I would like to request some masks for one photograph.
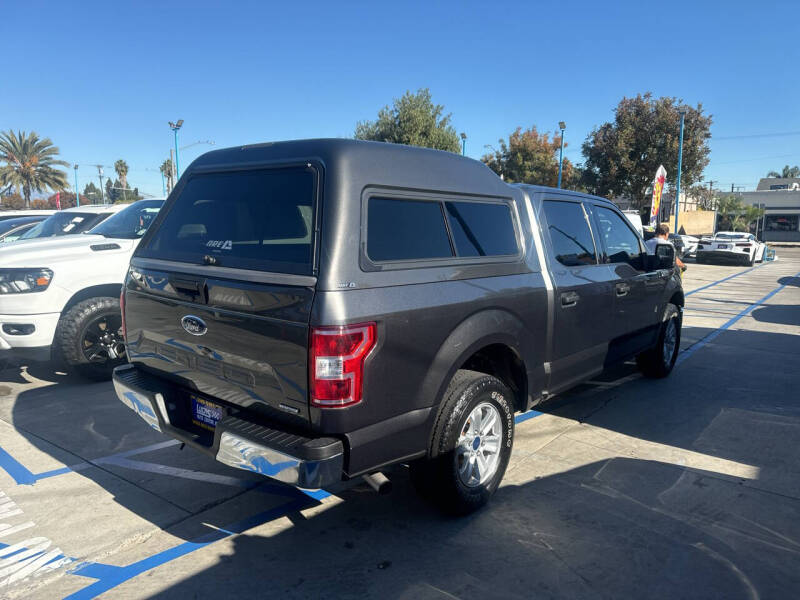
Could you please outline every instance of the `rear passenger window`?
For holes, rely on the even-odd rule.
[[[515,255],[519,252],[509,205],[502,203],[468,202],[445,202],[446,210],[451,231],[453,235],[456,250],[458,257],[499,256]]]
[[[573,202],[545,201],[543,204],[554,254],[558,262],[566,266],[576,266],[592,264],[596,264],[596,252],[592,235],[581,204]]]
[[[395,261],[446,258],[453,256],[440,202],[407,200],[371,197],[368,206],[367,253],[372,261]]]
[[[631,228],[623,218],[613,211],[603,207],[595,206],[599,233],[604,243],[609,262],[614,263],[627,263],[639,271],[643,268],[641,255],[642,251],[638,236]]]

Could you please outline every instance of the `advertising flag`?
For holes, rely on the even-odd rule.
[[[649,223],[651,227],[655,227],[658,223],[658,218],[661,202],[662,194],[666,178],[666,171],[662,164],[660,165],[656,173],[653,185],[653,190],[650,217]]]
[[[57,192],[56,195],[56,206],[57,210],[61,210],[60,196],[60,192]]]

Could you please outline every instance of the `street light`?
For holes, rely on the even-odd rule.
[[[561,189],[562,175],[563,158],[564,138],[564,133],[566,126],[564,121],[559,121],[559,127],[561,131],[561,140],[559,161],[558,182],[557,187]]]
[[[678,235],[678,228],[679,220],[678,216],[680,204],[680,189],[682,165],[682,151],[684,131],[684,123],[687,110],[685,107],[681,107],[678,111],[680,115],[679,151],[678,157],[677,176],[675,198],[675,228],[674,233]]]
[[[79,190],[78,185],[77,171],[79,166],[78,164],[74,164],[73,166],[74,170],[75,185],[76,195],[76,206],[80,206]]]
[[[462,142],[462,156],[465,156],[465,146],[467,137],[465,133],[461,132],[460,135]]]
[[[179,171],[178,150],[178,131],[182,126],[184,122],[184,119],[179,119],[177,123],[169,122],[168,123],[174,134],[175,154],[175,160],[176,182],[180,175]]]

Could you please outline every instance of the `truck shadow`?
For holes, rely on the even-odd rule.
[[[443,517],[420,502],[403,473],[395,475],[396,488],[391,496],[381,497],[352,490],[342,495],[344,501],[310,511],[291,513],[267,527],[254,529],[227,542],[217,563],[188,576],[180,576],[179,565],[154,572],[148,582],[164,581],[150,597],[158,599],[236,597],[285,598],[396,598],[400,599],[491,598],[780,598],[800,590],[800,576],[795,568],[800,526],[790,515],[797,505],[785,498],[756,491],[741,482],[657,462],[616,457],[571,468],[524,483],[503,485],[488,508],[461,520]],[[188,560],[181,564],[196,572]],[[534,461],[516,467],[535,467]]]

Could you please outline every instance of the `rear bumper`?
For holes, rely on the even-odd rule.
[[[325,487],[341,481],[343,476],[344,450],[341,439],[327,437],[314,438],[240,418],[234,415],[226,415],[217,423],[212,445],[200,443],[198,435],[175,426],[170,421],[170,405],[175,391],[169,382],[148,373],[131,363],[114,369],[113,380],[118,398],[141,417],[149,426],[169,436],[189,444],[229,466],[257,473],[300,488],[313,489]]]
[[[747,259],[749,262],[750,255],[749,253],[725,250],[714,250],[710,251],[702,250],[697,250],[695,257],[701,259],[740,262]]]

